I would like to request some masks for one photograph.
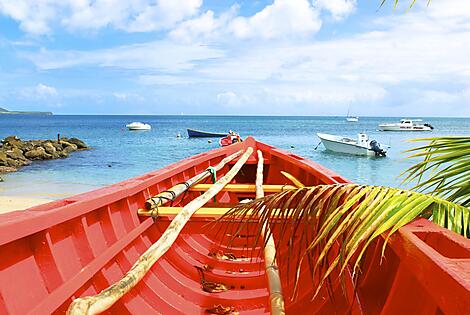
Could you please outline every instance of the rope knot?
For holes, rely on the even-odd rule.
[[[210,166],[206,169],[209,173],[210,171],[212,182],[215,183],[216,181],[216,169],[214,167]]]

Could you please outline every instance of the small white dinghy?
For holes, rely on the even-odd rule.
[[[133,122],[131,123],[126,125],[126,126],[128,129],[129,130],[149,130],[151,129],[151,125],[139,122]]]
[[[382,145],[375,140],[370,141],[365,133],[359,133],[357,140],[351,138],[321,133],[316,133],[327,150],[335,152],[355,155],[370,156],[386,156],[386,151],[390,147],[386,145]]]

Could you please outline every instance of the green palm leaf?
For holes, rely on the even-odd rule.
[[[236,230],[243,231],[256,222],[258,228],[256,242],[265,237],[262,226],[269,224],[272,231],[277,231],[278,245],[280,240],[288,246],[288,266],[297,266],[295,281],[294,296],[296,291],[302,263],[306,260],[310,267],[311,279],[320,279],[313,282],[316,287],[316,295],[335,269],[339,267],[340,273],[344,275],[347,266],[351,266],[354,275],[366,250],[373,240],[382,234],[385,240],[383,250],[391,234],[420,215],[428,218],[466,237],[470,236],[470,209],[437,197],[415,192],[386,187],[368,186],[353,184],[335,184],[301,188],[270,195],[239,206],[230,210],[220,220],[229,220],[229,225]],[[298,251],[299,240],[308,244],[296,255],[292,255],[294,248]]]
[[[411,0],[410,3],[408,10],[412,8],[415,4],[417,0]],[[396,9],[398,5],[399,1],[400,0],[394,0],[394,9]],[[380,4],[380,8],[388,1],[386,0],[382,0]],[[427,5],[429,6],[431,2],[431,0],[427,0]]]
[[[432,194],[460,204],[464,206],[470,206],[470,137],[460,136],[461,137],[443,137],[429,138],[410,140],[414,142],[428,142],[428,144],[406,151],[411,153],[410,158],[424,158],[421,162],[416,163],[402,174],[406,176],[403,182],[406,183],[417,182],[413,189],[422,192],[427,192]]]

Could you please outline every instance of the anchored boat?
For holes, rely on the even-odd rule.
[[[351,116],[350,113],[350,106],[348,106],[348,110],[346,118],[347,123],[348,122],[357,122],[359,121],[359,117],[357,116]]]
[[[92,314],[100,312],[107,314],[267,314],[271,313],[302,314],[470,314],[470,241],[450,231],[443,229],[424,219],[419,219],[401,229],[391,237],[381,258],[381,238],[367,250],[355,287],[349,272],[343,286],[339,281],[332,281],[329,291],[324,287],[312,301],[313,290],[309,272],[300,272],[300,290],[295,300],[290,300],[292,277],[287,278],[285,261],[280,258],[287,256],[274,222],[271,228],[273,232],[267,243],[281,244],[275,257],[268,252],[250,257],[254,236],[248,226],[242,231],[220,229],[223,234],[235,236],[230,246],[218,229],[208,225],[240,201],[293,188],[301,183],[308,185],[347,183],[345,178],[313,162],[296,155],[256,141],[250,137],[243,142],[196,155],[156,171],[100,189],[25,210],[0,215],[0,314],[65,314],[85,314],[78,307],[82,301],[94,303]],[[142,272],[140,262],[156,262]],[[269,262],[278,259],[278,268],[272,268]],[[184,228],[180,221],[188,220]],[[281,172],[291,173],[286,178]]]
[[[227,135],[226,133],[219,133],[209,132],[191,129],[187,129],[188,137],[204,137],[208,138],[223,137]]]
[[[334,152],[356,155],[371,156],[386,156],[386,153],[389,146],[378,143],[376,140],[369,140],[367,134],[363,133],[359,133],[357,140],[352,138],[320,133],[316,133],[327,150]]]
[[[230,132],[230,133],[224,137],[220,139],[219,140],[219,145],[222,147],[226,146],[239,142],[243,141],[240,136],[240,135],[231,131]]]
[[[398,123],[391,123],[381,124],[378,126],[380,131],[431,131],[435,128],[434,127],[428,123],[421,124],[421,119],[417,119],[413,120],[409,119],[403,119]]]
[[[126,126],[128,129],[129,130],[149,130],[151,129],[151,125],[140,122],[133,122],[131,123],[126,125]]]

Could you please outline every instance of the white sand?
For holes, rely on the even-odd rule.
[[[52,199],[36,198],[30,198],[18,196],[0,196],[0,213],[3,213],[18,210],[23,210],[28,208],[34,206],[46,203],[52,201]]]

